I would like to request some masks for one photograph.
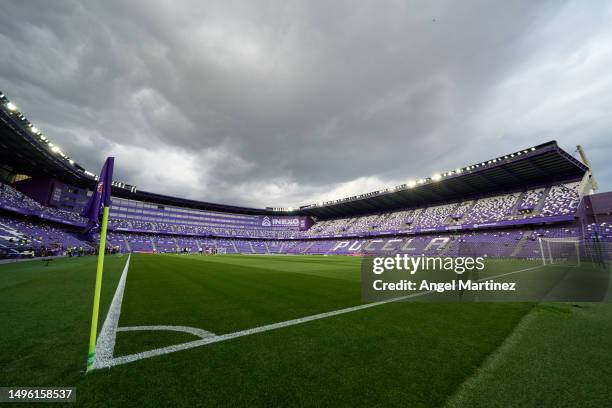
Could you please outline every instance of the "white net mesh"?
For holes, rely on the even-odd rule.
[[[581,262],[581,250],[584,246],[580,238],[576,237],[567,237],[563,238],[540,238],[539,241],[543,264],[557,264],[574,265],[579,266]]]

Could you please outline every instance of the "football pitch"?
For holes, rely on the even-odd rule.
[[[105,365],[85,375],[85,369],[96,258],[90,257],[54,260],[48,264],[38,260],[0,265],[0,386],[71,386],[77,388],[77,405],[168,406],[186,405],[215,406],[536,406],[606,406],[612,399],[612,308],[609,303],[525,303],[389,302],[363,306],[359,257],[325,256],[258,256],[230,255],[208,256],[136,254],[106,257],[100,315],[100,337],[112,336]],[[496,261],[494,274],[522,273],[535,274],[546,268],[536,261]]]

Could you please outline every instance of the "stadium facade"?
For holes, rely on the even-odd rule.
[[[589,168],[552,141],[394,187],[341,199],[294,208],[250,208],[184,199],[138,190],[135,186],[116,181],[113,185],[108,244],[111,250],[126,252],[215,252],[257,254],[339,254],[354,255],[383,252],[457,256],[466,252],[496,257],[537,258],[542,257],[541,239],[577,239],[587,242],[612,242],[612,193],[594,194],[594,179]],[[79,215],[96,183],[96,175],[81,166],[59,149],[41,132],[0,91],[0,182],[0,257],[22,257],[65,253],[76,248],[81,252],[93,251],[97,236],[82,233],[87,221]]]

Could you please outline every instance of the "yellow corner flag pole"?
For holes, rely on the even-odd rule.
[[[102,280],[107,231],[107,227],[109,215],[109,207],[104,205],[102,219],[97,267],[92,317],[90,334],[89,349],[87,359],[87,371],[90,371],[94,366],[96,354],[96,343],[98,319]]]

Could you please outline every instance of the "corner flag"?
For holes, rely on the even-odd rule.
[[[108,157],[101,171],[96,188],[93,195],[90,198],[87,205],[81,213],[81,216],[88,218],[87,232],[99,224],[100,211],[103,206],[110,207],[110,200],[112,180],[114,161],[114,157]]]
[[[95,352],[101,287],[108,220],[109,212],[114,162],[114,157],[108,157],[101,171],[96,189],[90,199],[87,206],[83,211],[81,215],[88,218],[87,232],[99,224],[100,211],[102,208],[102,217],[95,286],[91,326],[89,348],[87,359],[87,371],[93,368],[96,356]]]

